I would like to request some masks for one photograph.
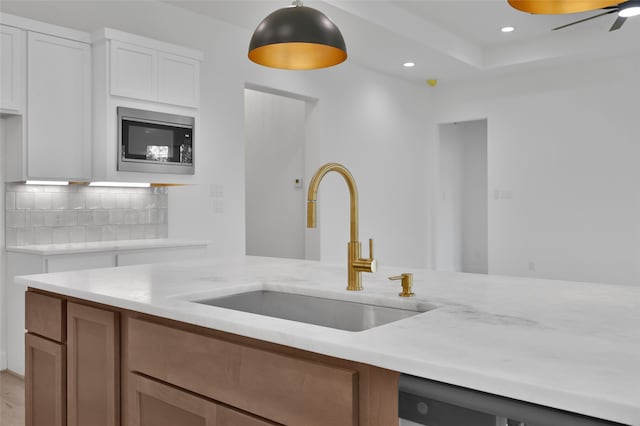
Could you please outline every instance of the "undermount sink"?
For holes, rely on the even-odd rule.
[[[410,317],[429,310],[429,308],[421,310],[410,310],[317,297],[266,290],[258,290],[227,296],[194,301],[196,303],[219,307],[322,326],[350,331],[361,331]]]

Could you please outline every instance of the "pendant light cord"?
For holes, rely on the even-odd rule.
[[[298,7],[302,7],[303,5],[303,4],[302,0],[295,0],[292,2],[292,6]]]

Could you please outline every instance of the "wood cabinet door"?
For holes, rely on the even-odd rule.
[[[65,399],[66,395],[65,378],[66,359],[64,345],[27,333],[25,337],[26,359],[25,391],[26,419],[26,426],[66,426],[66,412]]]
[[[0,110],[16,113],[22,113],[24,104],[25,84],[24,78],[26,63],[26,32],[20,29],[0,25]]]
[[[67,305],[67,347],[68,351],[67,378],[67,406],[69,426],[120,426],[119,340],[119,318],[118,313],[99,309],[70,302]]]
[[[89,180],[91,173],[91,72],[90,65],[91,57],[90,46],[84,43],[33,32],[28,32],[27,84],[28,88],[27,117],[27,176],[33,178],[57,178],[63,180]]]
[[[214,402],[191,393],[133,373],[128,374],[128,396],[131,415],[127,426],[265,426],[275,426],[275,424],[247,414],[219,405]]]

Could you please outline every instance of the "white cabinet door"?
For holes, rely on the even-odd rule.
[[[24,106],[24,100],[26,88],[24,78],[26,66],[26,32],[20,29],[4,26],[0,26],[0,108],[4,112],[22,114]]]
[[[27,151],[27,176],[33,178],[56,178],[64,180],[89,180],[91,172],[91,89],[90,48],[88,44],[38,33],[28,32],[28,66]]]
[[[157,72],[158,68],[158,56],[155,50],[114,40],[112,40],[110,51],[111,68],[110,91],[112,95],[128,97],[155,101],[157,100],[158,82]]]
[[[185,57],[164,53],[160,53],[159,60],[159,100],[162,102],[180,105],[196,107],[199,105],[199,61]]]

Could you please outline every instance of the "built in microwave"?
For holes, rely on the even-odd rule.
[[[123,107],[117,107],[119,148],[117,170],[122,171],[150,173],[189,174],[194,174],[194,117],[185,116]]]

